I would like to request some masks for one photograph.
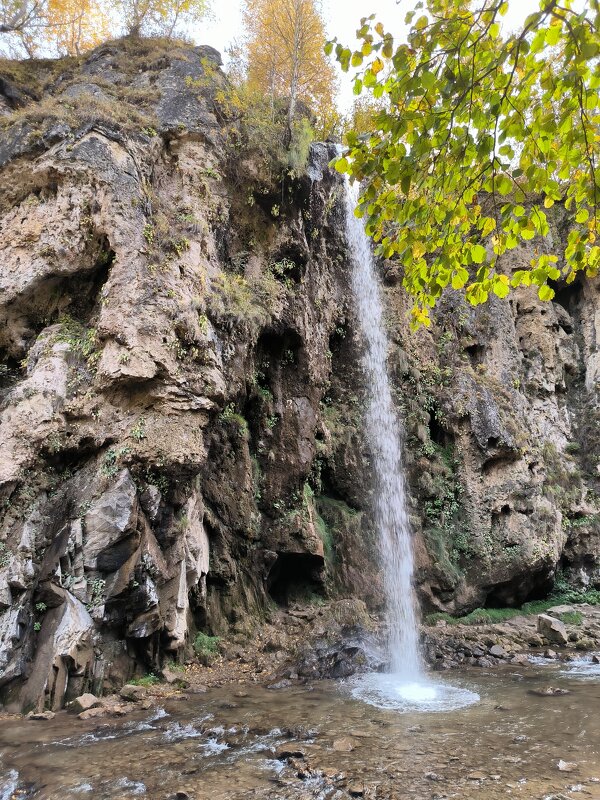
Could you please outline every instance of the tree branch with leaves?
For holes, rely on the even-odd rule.
[[[513,286],[536,285],[541,300],[553,298],[552,280],[573,281],[579,271],[594,277],[600,267],[599,227],[600,172],[600,8],[598,0],[591,0],[584,11],[576,11],[571,0],[542,0],[539,10],[527,17],[521,30],[503,37],[501,23],[509,7],[505,0],[481,0],[478,4],[461,0],[428,0],[406,15],[407,41],[399,43],[372,17],[363,19],[357,34],[360,46],[353,51],[334,41],[327,44],[345,71],[355,68],[354,94],[369,93],[382,104],[368,132],[349,131],[346,138],[347,149],[336,167],[364,184],[357,213],[365,217],[366,227],[384,258],[398,257],[404,268],[404,285],[414,299],[413,325],[430,324],[430,310],[448,286],[463,292],[473,305],[485,302],[492,293],[504,298]],[[506,275],[497,259],[535,237],[547,237],[547,242],[525,268]],[[547,211],[556,203],[563,203],[570,221],[566,242],[551,242]]]

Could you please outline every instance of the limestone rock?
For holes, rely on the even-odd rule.
[[[84,523],[86,534],[86,543],[84,565],[90,569],[97,569],[99,558],[104,571],[114,572],[130,556],[137,546],[134,535],[136,523],[136,489],[128,470],[123,470],[117,477],[112,487],[95,501],[85,516]],[[127,537],[130,543],[125,546],[117,547]]]
[[[568,762],[561,759],[557,765],[558,770],[562,772],[573,772],[578,768],[578,764],[574,762]]]
[[[148,696],[148,691],[146,687],[129,684],[123,686],[119,694],[125,700],[136,702],[144,700]]]
[[[172,669],[168,667],[164,667],[161,673],[164,680],[169,684],[176,684],[183,687],[187,687],[191,684],[187,679],[184,671]]]
[[[554,606],[547,609],[546,614],[559,617],[565,614],[569,614],[575,612],[576,610],[574,606],[570,605],[563,604],[563,605]]]
[[[102,701],[97,697],[90,693],[86,693],[74,699],[69,705],[69,709],[77,713],[85,712],[97,706],[101,705]]]
[[[104,717],[110,713],[110,709],[106,707],[102,706],[96,706],[85,709],[78,714],[78,718],[85,721],[86,720]]]
[[[49,721],[55,718],[55,713],[49,710],[45,710],[47,711],[32,712],[27,713],[27,718],[33,721]]]
[[[355,748],[356,744],[355,744],[354,740],[349,737],[340,737],[342,738],[335,739],[332,744],[332,750],[339,752],[352,752]]]
[[[547,614],[540,614],[537,619],[537,627],[539,634],[552,642],[563,646],[568,644],[568,636],[564,623],[557,619]]]
[[[275,758],[284,761],[293,758],[305,758],[306,754],[305,749],[301,747],[296,743],[289,743],[278,746],[275,752]]]

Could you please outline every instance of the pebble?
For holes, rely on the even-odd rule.
[[[355,742],[348,737],[342,737],[333,741],[332,745],[332,749],[337,752],[352,752],[355,748]]]
[[[287,743],[278,747],[275,752],[275,758],[283,761],[292,758],[305,758],[305,750],[301,748],[295,743]]]
[[[476,771],[468,774],[467,777],[468,780],[476,781],[485,780],[487,776],[486,775],[486,774],[480,771]]]
[[[574,762],[567,762],[561,759],[557,765],[559,771],[564,772],[570,772],[574,771],[578,768],[578,764]]]
[[[353,784],[348,787],[348,792],[351,797],[362,797],[364,794],[364,790],[362,787]]]

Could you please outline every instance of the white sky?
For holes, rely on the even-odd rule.
[[[411,0],[329,0],[321,0],[328,36],[337,37],[343,44],[353,48],[355,41],[355,32],[359,25],[361,17],[373,13],[391,32],[402,33],[404,15],[415,5]],[[230,43],[240,35],[242,27],[241,14],[241,0],[212,0],[212,18],[203,22],[192,33],[197,43],[210,45],[218,49],[225,57],[225,51]],[[503,19],[503,25],[508,30],[517,27],[527,15],[539,8],[539,0],[510,0],[509,12]],[[340,76],[340,103],[343,108],[348,108],[352,102],[351,73]]]

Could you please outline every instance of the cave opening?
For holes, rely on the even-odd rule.
[[[553,301],[560,305],[572,316],[576,311],[581,299],[582,293],[581,279],[577,276],[573,283],[569,284],[562,282],[548,281],[549,286],[555,291],[555,295]]]
[[[324,561],[322,556],[308,553],[279,553],[267,579],[267,588],[270,595],[279,605],[286,606],[296,601],[306,601],[311,595],[323,593],[323,571]]]
[[[525,603],[548,599],[554,585],[553,574],[544,571],[542,572],[516,576],[509,581],[497,585],[491,589],[486,598],[484,608],[490,609],[519,608]]]
[[[483,363],[485,355],[485,346],[478,343],[474,343],[464,347],[464,352],[470,357],[471,363],[475,366]]]
[[[449,445],[453,444],[453,438],[442,426],[439,421],[435,412],[430,413],[428,425],[430,438],[433,443],[438,445],[443,448],[447,447]]]

